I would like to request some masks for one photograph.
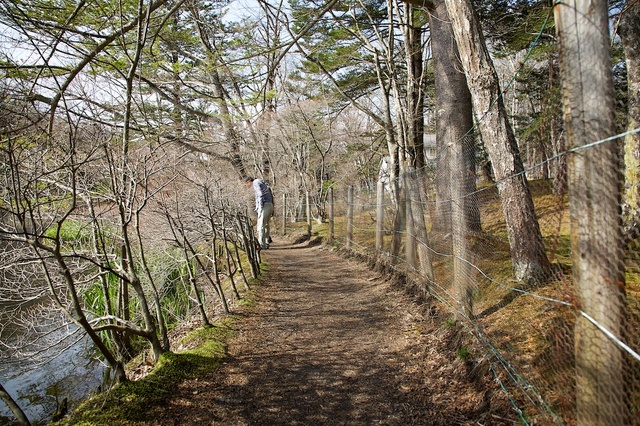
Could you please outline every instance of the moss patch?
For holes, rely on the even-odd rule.
[[[144,421],[147,413],[155,407],[161,406],[169,399],[177,385],[184,380],[204,375],[214,370],[224,358],[226,353],[226,343],[233,333],[231,326],[233,319],[225,318],[213,326],[195,330],[183,339],[182,344],[195,348],[178,353],[168,352],[162,355],[151,373],[141,380],[122,383],[109,390],[86,401],[69,417],[60,421],[55,425],[132,425],[140,421]]]

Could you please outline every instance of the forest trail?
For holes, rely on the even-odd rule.
[[[360,263],[340,257],[325,248],[276,242],[262,254],[268,266],[257,289],[257,305],[236,322],[236,335],[229,341],[228,358],[210,377],[203,377],[182,383],[172,399],[161,410],[150,414],[149,424],[168,425],[514,425],[515,414],[509,408],[501,392],[489,389],[495,386],[489,374],[472,384],[464,362],[457,358],[455,348],[447,348],[447,331],[436,327],[401,289]]]

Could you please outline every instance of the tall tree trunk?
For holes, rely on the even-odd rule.
[[[541,233],[534,209],[532,197],[527,183],[513,130],[508,120],[496,71],[490,58],[480,26],[479,19],[474,10],[470,0],[444,0],[452,22],[453,30],[470,90],[478,124],[488,151],[501,198],[502,208],[505,217],[510,245],[512,262],[516,278],[531,283],[540,282],[550,275],[550,263],[545,252]]]
[[[630,421],[628,399],[626,393],[623,349],[598,328],[602,327],[621,339],[625,330],[626,304],[624,274],[624,251],[621,232],[619,177],[619,147],[617,141],[609,141],[587,149],[569,153],[569,189],[573,274],[578,293],[580,314],[576,318],[575,337],[577,420],[578,425],[627,425]],[[614,92],[609,45],[607,0],[568,0],[557,4],[554,9],[560,49],[565,124],[570,148],[574,149],[611,136],[615,133]],[[587,316],[600,326],[595,326]]]
[[[409,166],[418,169],[424,168],[424,92],[422,88],[423,74],[422,33],[422,27],[416,25],[416,19],[412,5],[405,5],[403,32],[404,34],[405,58],[407,69],[406,105],[407,127],[407,150]]]
[[[435,234],[451,234],[451,210],[450,165],[447,146],[453,142],[465,160],[466,165],[464,170],[459,170],[460,181],[464,186],[463,194],[474,194],[476,190],[476,166],[473,131],[473,116],[471,96],[465,75],[462,71],[456,43],[444,0],[436,0],[430,7],[431,44],[434,60],[434,70],[436,101],[436,138],[438,149],[436,187],[437,207],[431,231]],[[469,230],[479,232],[481,228],[477,196],[466,196],[464,210]]]
[[[277,46],[282,37],[281,33],[282,27],[278,23],[280,16],[283,12],[281,8],[274,9],[265,2],[258,2],[264,14],[265,21],[260,31],[270,51],[265,56],[267,64],[267,71],[264,88],[262,91],[262,97],[263,109],[261,112],[261,119],[267,126],[271,126],[276,119],[277,105],[277,97],[269,96],[276,91],[276,76],[278,69],[280,53]],[[273,171],[270,156],[270,132],[262,132],[260,139],[262,159],[261,170],[263,176],[269,181],[272,187],[276,182],[275,176],[271,176]]]
[[[397,89],[396,93],[397,111],[401,118],[399,128],[404,147],[404,158],[399,158],[399,163],[402,171],[411,168],[420,170],[425,166],[424,155],[424,91],[422,86],[424,77],[422,46],[422,26],[418,25],[413,6],[406,3],[402,9],[399,2],[394,0],[393,4],[403,21],[402,29],[404,40],[406,70],[406,95],[404,99],[405,108],[401,107],[401,91],[397,85],[398,79],[394,79],[394,85]],[[402,196],[407,194],[400,186],[396,185],[397,192],[394,213],[394,230],[391,247],[391,256],[392,262],[399,258],[402,232],[406,227],[406,206]]]
[[[211,72],[212,88],[212,92],[216,99],[220,112],[221,120],[223,131],[229,145],[229,150],[227,154],[232,166],[238,174],[241,179],[247,176],[246,168],[243,160],[240,154],[240,148],[241,140],[234,123],[227,102],[227,98],[218,71],[214,69]]]
[[[627,129],[632,130],[640,127],[640,1],[628,1],[621,12],[618,32],[622,42],[626,58],[628,90],[628,118]],[[640,235],[640,133],[628,134],[625,139],[625,181],[624,210],[628,239],[632,239]]]
[[[473,140],[473,121],[471,96],[464,73],[460,71],[460,63],[458,52],[451,25],[444,0],[436,0],[430,12],[430,21],[432,48],[434,59],[434,70],[436,97],[436,137],[441,148],[440,155],[446,152],[445,161],[440,160],[439,164],[443,167],[437,171],[437,184],[444,199],[450,200],[447,204],[450,214],[446,218],[447,228],[438,228],[451,236],[452,250],[454,257],[454,284],[460,309],[466,316],[471,314],[472,275],[469,269],[467,243],[466,239],[471,229],[479,230],[480,226],[479,210],[476,197],[467,195],[475,193],[475,156]],[[436,220],[440,217],[445,218],[443,214],[436,213]]]

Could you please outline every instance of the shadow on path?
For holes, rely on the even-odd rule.
[[[318,247],[292,246],[276,241],[272,248],[262,252],[270,268],[258,290],[256,308],[239,321],[237,334],[230,343],[228,359],[212,376],[183,384],[159,418],[158,424],[233,425],[430,425],[479,424],[514,424],[487,412],[486,404],[489,393],[468,382],[463,363],[436,351],[443,343],[436,333],[424,333],[431,326],[404,294],[378,278],[363,265],[346,260]]]

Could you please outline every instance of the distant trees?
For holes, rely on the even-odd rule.
[[[390,182],[397,182],[400,171],[410,164],[414,167],[424,166],[423,134],[426,69],[423,54],[425,39],[422,27],[427,21],[426,14],[413,10],[411,6],[397,2],[356,2],[341,4],[329,11],[333,21],[316,28],[314,34],[303,38],[298,45],[305,58],[303,72],[319,81],[325,80],[343,100],[349,102],[368,116],[379,126],[387,144]],[[294,2],[294,17],[315,12],[304,2]],[[397,201],[398,191],[396,187],[392,192],[392,198]]]
[[[339,111],[333,106],[334,100],[328,95],[326,99],[318,96],[315,100],[301,99],[291,99],[279,109],[276,119],[269,130],[270,151],[278,154],[271,163],[274,172],[279,178],[280,192],[288,194],[291,204],[291,218],[302,217],[305,206],[307,192],[311,197],[310,202],[316,207],[309,212],[321,223],[326,217],[325,208],[328,189],[334,180],[346,174],[355,176],[361,174],[349,148],[352,144],[363,147],[371,141],[360,133],[366,133],[366,124],[355,133],[347,136],[345,126],[349,125],[343,119],[349,115],[344,111]],[[342,167],[338,170],[335,164],[343,159]]]

